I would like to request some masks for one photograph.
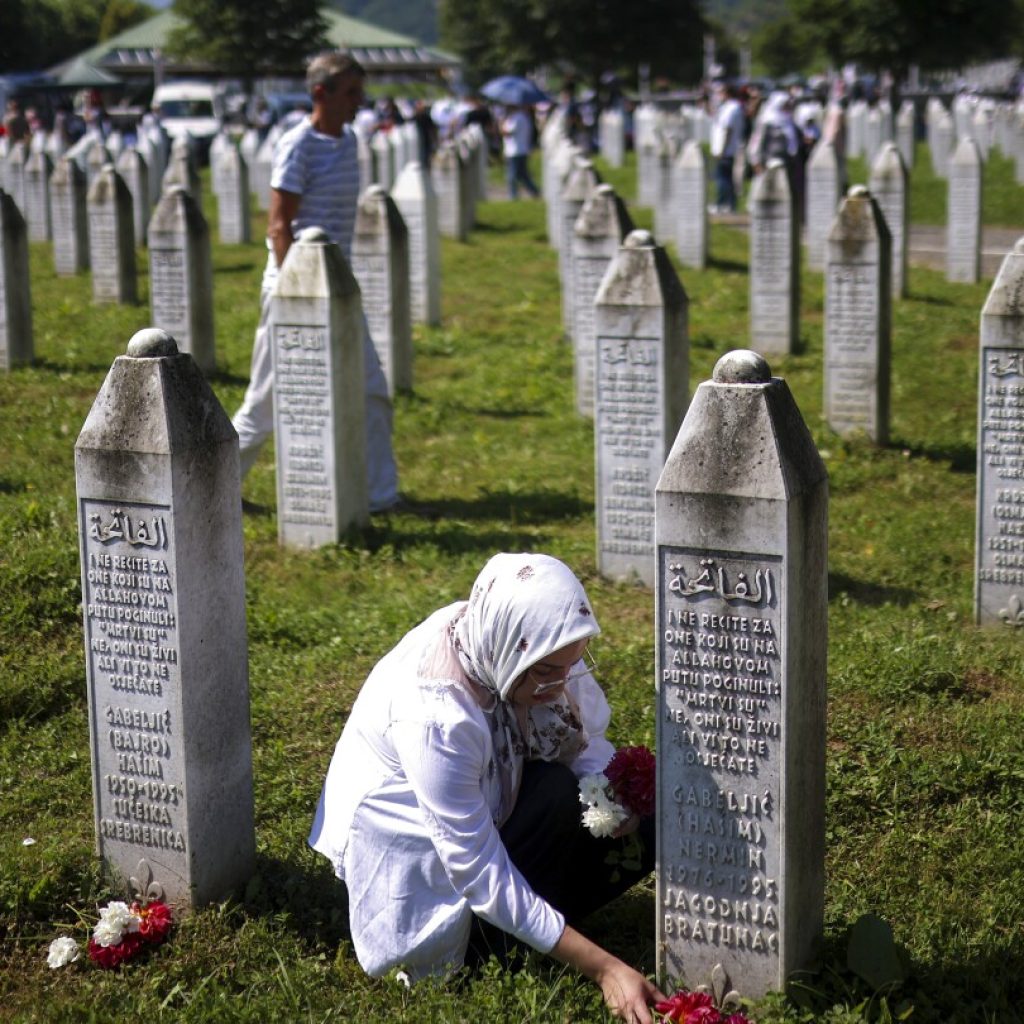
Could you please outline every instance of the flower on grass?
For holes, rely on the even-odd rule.
[[[121,942],[126,933],[138,932],[140,925],[140,920],[127,904],[121,901],[113,901],[101,910],[99,921],[93,930],[93,938],[97,945],[104,947],[115,946]]]
[[[123,902],[113,901],[100,912],[100,920],[94,928],[88,946],[89,958],[103,967],[112,968],[135,957],[145,946],[158,945],[167,938],[172,924],[172,916],[169,907],[161,901],[152,901],[143,905],[133,901],[130,907]]]
[[[663,1024],[741,1024],[751,1024],[743,1013],[736,1012],[726,1016],[717,1008],[711,995],[705,992],[692,992],[681,988],[667,1000],[655,1004],[654,1008],[657,1013],[662,1015]]]
[[[72,937],[62,936],[52,941],[48,949],[47,963],[50,969],[57,969],[77,960],[80,955],[79,945]]]

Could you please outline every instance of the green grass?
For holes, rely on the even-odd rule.
[[[168,945],[122,972],[46,969],[45,948],[58,933],[84,938],[99,905],[111,896],[95,864],[73,474],[73,443],[111,362],[148,318],[144,255],[140,307],[93,307],[87,277],[57,280],[47,246],[31,247],[37,363],[0,376],[0,1005],[0,1019],[23,1021],[602,1021],[598,990],[540,957],[515,974],[498,971],[406,991],[392,980],[369,980],[355,963],[329,868],[304,845],[321,782],[347,710],[371,664],[428,611],[464,595],[480,565],[496,550],[541,549],[564,559],[581,573],[604,628],[598,652],[618,743],[653,743],[653,606],[649,592],[599,579],[594,558],[592,428],[573,413],[571,350],[561,341],[556,256],[543,242],[542,205],[486,203],[468,244],[444,243],[444,326],[416,333],[416,390],[396,403],[395,442],[404,492],[439,515],[401,514],[376,520],[357,541],[307,554],[277,547],[272,452],[267,450],[246,483],[245,552],[259,873],[238,898],[182,921]],[[890,1020],[912,1008],[911,1021],[1020,1021],[1024,964],[1024,868],[1019,851],[1024,811],[1024,664],[1020,636],[976,630],[971,621],[977,325],[987,286],[949,285],[935,272],[911,269],[910,298],[895,305],[893,333],[893,443],[884,449],[836,438],[822,422],[822,285],[820,275],[804,275],[801,351],[772,363],[788,381],[830,472],[828,844],[825,959],[792,1002],[775,996],[757,1009],[761,1022]],[[707,377],[721,353],[747,344],[747,244],[744,234],[715,225],[710,269],[682,275],[690,299],[691,387]],[[238,406],[247,379],[263,248],[214,245],[218,362],[212,385],[229,413]],[[846,930],[868,911],[887,919],[910,958],[911,978],[895,993],[876,994],[846,968]],[[591,920],[587,932],[644,971],[653,970],[653,892],[646,886]],[[608,178],[632,196],[632,165]]]

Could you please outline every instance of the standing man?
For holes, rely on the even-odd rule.
[[[363,100],[364,68],[349,55],[331,51],[314,57],[308,66],[306,78],[313,111],[279,139],[274,153],[268,220],[268,260],[261,288],[261,315],[254,342],[250,381],[242,406],[232,420],[239,437],[242,477],[253,466],[261,446],[273,430],[273,375],[269,325],[270,297],[278,272],[294,239],[305,227],[321,227],[349,260],[359,191],[358,143],[350,125]],[[391,446],[392,410],[385,378],[364,318],[363,344],[365,369],[367,466],[370,512],[379,512],[392,507],[398,502],[397,471]]]
[[[716,86],[719,103],[713,122],[711,138],[711,151],[717,162],[715,168],[716,193],[715,212],[723,213],[736,211],[737,199],[734,177],[735,158],[744,142],[745,115],[736,88],[731,82]]]

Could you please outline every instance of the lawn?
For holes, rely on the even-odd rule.
[[[598,578],[594,550],[593,431],[574,411],[571,349],[561,338],[556,254],[546,246],[541,203],[484,203],[468,243],[443,243],[443,326],[416,330],[415,389],[395,403],[395,448],[410,511],[376,519],[358,538],[308,554],[277,546],[272,449],[265,452],[245,485],[244,531],[258,871],[242,894],[181,921],[168,944],[124,970],[46,969],[46,945],[59,934],[84,939],[100,905],[112,896],[95,862],[73,464],[73,443],[112,360],[148,320],[147,258],[140,253],[140,306],[93,306],[88,276],[57,280],[48,245],[32,244],[36,362],[0,377],[0,951],[0,1021],[602,1021],[605,1015],[597,989],[538,956],[514,974],[496,968],[407,991],[392,979],[366,979],[354,959],[332,874],[304,844],[329,757],[358,687],[374,662],[430,610],[466,595],[478,568],[497,550],[544,550],[567,561],[583,578],[604,631],[594,649],[613,711],[612,740],[654,745],[653,596],[641,588]],[[1019,1021],[1024,990],[1024,866],[1020,854],[1024,800],[1024,651],[1019,633],[975,629],[972,611],[978,317],[988,285],[951,285],[939,273],[911,268],[908,297],[893,307],[892,443],[883,448],[838,438],[822,422],[822,277],[805,271],[800,350],[771,364],[791,387],[830,473],[826,947],[821,968],[786,998],[774,996],[753,1010],[758,1021]],[[748,345],[747,237],[716,224],[709,269],[681,274],[690,299],[691,389],[706,378],[723,352]],[[239,404],[247,378],[264,250],[214,244],[217,362],[211,385],[230,414]],[[651,886],[636,889],[588,923],[588,933],[645,972],[654,970],[654,895]],[[848,929],[865,912],[887,919],[907,958],[903,986],[881,994],[847,968]],[[632,164],[611,177],[630,200]]]

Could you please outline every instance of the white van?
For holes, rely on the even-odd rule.
[[[183,80],[164,83],[157,87],[153,94],[152,105],[157,111],[162,125],[173,139],[187,135],[191,137],[199,158],[205,162],[212,140],[222,126],[224,118],[224,97],[222,88],[209,81],[191,80]]]

